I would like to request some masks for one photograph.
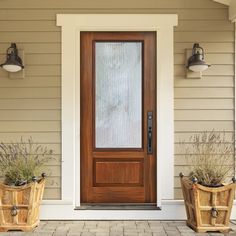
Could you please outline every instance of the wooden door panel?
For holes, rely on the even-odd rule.
[[[108,160],[104,160],[96,159],[94,163],[94,175],[95,177],[94,186],[142,186],[143,184],[143,161],[137,160],[128,161],[124,160]]]
[[[81,127],[81,203],[127,203],[156,203],[156,111],[156,84],[155,80],[156,76],[156,50],[156,36],[154,32],[82,32],[81,35]],[[96,110],[95,103],[96,105],[96,77],[95,46],[97,42],[140,42],[142,45],[142,102],[141,114],[142,118],[141,124],[142,134],[142,142],[141,147],[135,148],[111,148],[96,148],[95,138],[96,134],[96,126],[95,122]],[[153,132],[152,139],[153,151],[150,155],[147,152],[148,139],[147,134],[147,112],[153,111]],[[115,105],[110,109],[116,109]]]

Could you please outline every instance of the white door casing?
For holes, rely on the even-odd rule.
[[[157,42],[156,46],[157,50],[157,205],[161,208],[161,199],[174,199],[174,116],[173,112],[174,90],[174,81],[173,38],[173,27],[177,25],[177,15],[173,14],[59,14],[57,17],[57,25],[62,27],[62,117],[62,185],[62,201],[73,202],[73,206],[80,206],[80,138],[80,120],[80,31],[152,31],[156,32],[157,38]]]

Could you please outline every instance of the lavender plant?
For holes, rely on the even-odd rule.
[[[33,176],[38,176],[42,173],[46,163],[53,158],[52,157],[53,151],[45,146],[40,145],[33,142],[32,137],[31,137],[25,142],[22,137],[20,143],[15,143],[11,142],[10,144],[6,144],[2,142],[0,144],[0,173],[3,178],[4,176],[4,183],[8,185],[20,185],[31,182]]]
[[[197,178],[198,182],[206,186],[219,186],[228,181],[228,178],[234,176],[234,156],[235,142],[233,138],[226,138],[226,132],[218,132],[214,130],[210,132],[205,131],[201,133],[191,136],[187,145],[186,142],[182,142],[184,149],[185,156],[187,160],[187,163],[191,166],[191,170],[189,174],[190,179]]]

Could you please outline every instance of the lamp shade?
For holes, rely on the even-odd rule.
[[[3,68],[7,71],[10,72],[17,72],[23,69],[24,67],[21,59],[18,55],[18,50],[15,43],[11,43],[11,45],[7,50],[7,55],[6,62],[0,65]]]
[[[204,51],[202,47],[200,47],[198,43],[195,43],[192,50],[192,55],[188,60],[187,68],[192,71],[197,72],[201,72],[206,70],[206,69],[211,66],[205,62],[204,59]]]

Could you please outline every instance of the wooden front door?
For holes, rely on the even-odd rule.
[[[114,204],[118,203],[125,204],[147,204],[156,202],[156,80],[156,36],[154,32],[81,32],[81,39],[81,117],[81,204],[103,203]]]

